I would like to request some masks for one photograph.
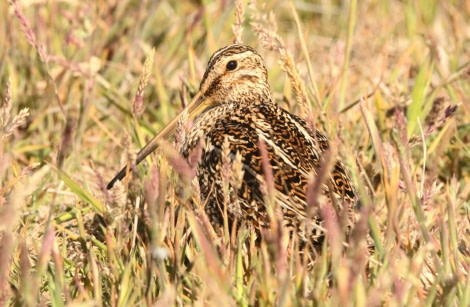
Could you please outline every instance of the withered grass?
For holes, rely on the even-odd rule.
[[[305,306],[468,306],[470,302],[470,99],[470,5],[468,1],[267,1],[212,2],[201,5],[193,1],[94,2],[16,1],[0,2],[0,91],[2,99],[0,161],[0,305],[74,305],[97,306],[175,305],[220,306]],[[327,238],[313,266],[296,240],[284,232],[273,205],[271,226],[256,243],[250,228],[231,229],[227,222],[221,234],[215,232],[205,215],[194,177],[198,152],[186,162],[177,152],[191,123],[180,121],[174,138],[139,166],[135,166],[135,152],[177,114],[196,90],[210,55],[218,48],[241,40],[257,49],[265,58],[275,99],[281,105],[327,133],[333,149],[329,154],[341,156],[350,170],[361,199],[357,222],[346,247],[341,218],[335,218],[335,213],[323,209]],[[239,159],[225,161],[223,169],[226,185],[238,186],[242,177]],[[106,191],[106,182],[127,162],[130,176],[111,191]],[[267,183],[266,198],[271,194]]]

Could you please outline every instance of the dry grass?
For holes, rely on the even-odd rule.
[[[238,6],[224,0],[201,5],[193,1],[94,2],[16,1],[0,2],[0,92],[2,97],[0,159],[0,305],[124,305],[249,305],[468,306],[470,302],[470,202],[470,2],[434,0],[400,1],[276,1]],[[193,177],[197,152],[186,162],[169,146],[146,160],[143,166],[135,167],[135,152],[179,111],[197,87],[210,54],[219,48],[239,39],[259,50],[266,60],[274,96],[283,107],[306,118],[329,135],[334,148],[350,168],[364,205],[348,248],[343,251],[341,223],[327,218],[328,239],[314,266],[308,270],[303,254],[276,223],[264,235],[260,246],[254,246],[250,230],[243,228],[217,237],[204,214]],[[127,160],[134,176],[108,193],[106,183]],[[236,185],[240,170],[236,164],[225,166],[226,181]],[[366,251],[365,233],[370,230],[376,251],[370,258]],[[181,122],[174,145],[179,146],[186,130]]]

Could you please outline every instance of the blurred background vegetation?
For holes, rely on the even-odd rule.
[[[470,201],[470,0],[275,1],[244,2],[243,41],[261,52],[266,62],[275,99],[294,114],[300,112],[292,88],[280,62],[280,51],[267,48],[273,39],[264,37],[256,25],[281,38],[296,63],[306,87],[317,126],[327,134],[349,167],[366,206],[371,206],[372,235],[379,246],[366,271],[355,272],[356,255],[348,251],[339,262],[332,261],[326,247],[320,262],[311,272],[291,263],[287,280],[281,278],[274,260],[263,250],[241,273],[238,258],[246,257],[233,239],[228,259],[205,248],[203,235],[186,249],[177,236],[185,232],[172,214],[185,217],[190,229],[197,232],[196,219],[189,211],[170,213],[178,204],[175,195],[176,178],[157,154],[139,171],[143,178],[151,174],[150,164],[159,164],[159,176],[169,180],[160,186],[160,215],[145,216],[138,207],[143,179],[134,177],[130,189],[120,196],[106,191],[105,185],[129,157],[178,113],[187,99],[196,91],[211,53],[234,41],[232,26],[236,21],[234,1],[52,1],[0,1],[0,91],[3,104],[0,155],[0,304],[35,305],[108,305],[173,304],[270,305],[336,305],[341,302],[353,305],[470,305],[470,283],[467,278],[470,264]],[[145,112],[133,113],[133,103],[146,59],[154,47],[155,53],[143,99]],[[112,226],[106,227],[100,239],[92,223],[98,213]],[[150,230],[150,244],[135,223],[136,215]],[[168,243],[181,243],[177,248]]]

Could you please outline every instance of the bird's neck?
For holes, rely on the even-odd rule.
[[[267,88],[263,90],[254,91],[240,92],[234,97],[225,97],[225,98],[221,105],[228,103],[235,105],[241,106],[248,105],[254,105],[259,104],[274,103],[270,90]]]

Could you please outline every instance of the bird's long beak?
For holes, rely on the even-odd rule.
[[[210,100],[205,98],[200,91],[193,97],[193,98],[186,108],[167,125],[154,137],[137,153],[136,162],[137,165],[158,147],[161,139],[167,138],[174,133],[178,122],[184,113],[187,112],[188,116],[188,120],[194,119],[206,109],[210,104]],[[126,166],[107,184],[107,189],[111,189],[114,185],[116,181],[121,180],[127,175],[128,171],[128,166]]]

